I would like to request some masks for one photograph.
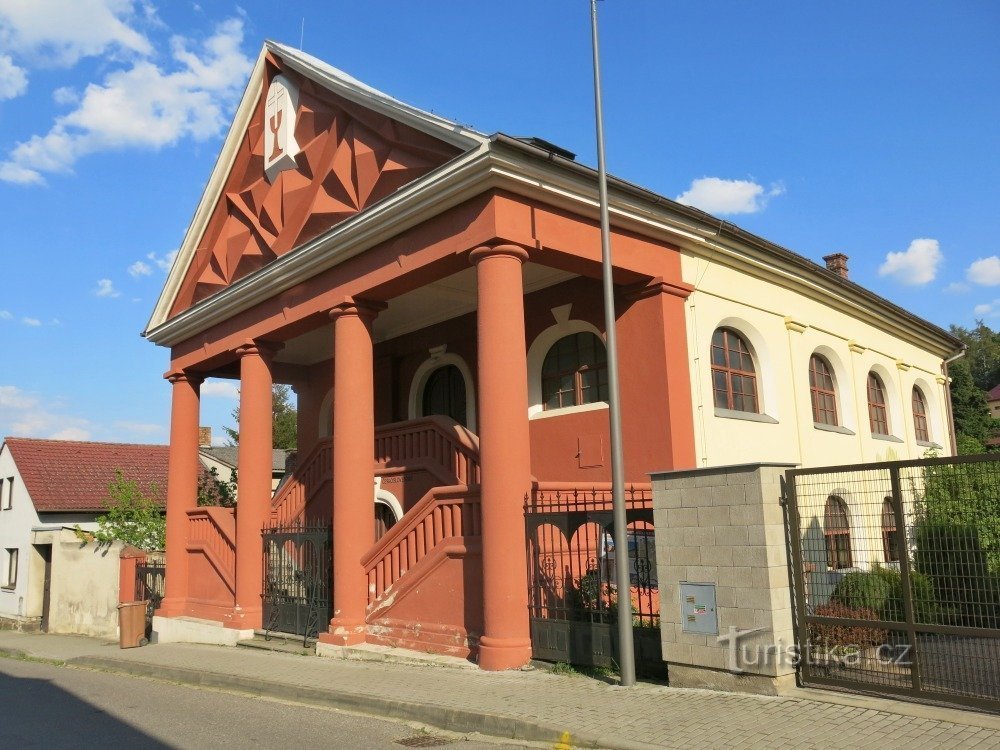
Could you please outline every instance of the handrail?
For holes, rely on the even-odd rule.
[[[236,531],[235,516],[232,509],[216,507],[200,507],[187,511],[188,521],[188,531],[187,544],[189,548],[201,549],[215,566],[226,585],[233,589],[235,585],[235,568],[236,552],[235,539]]]
[[[374,456],[376,474],[382,469],[408,465],[429,467],[441,480],[471,487],[478,486],[480,481],[479,442],[476,435],[448,417],[434,415],[417,419],[383,425],[376,429]],[[300,460],[290,476],[279,489],[272,501],[271,524],[286,525],[300,518],[312,497],[332,476],[332,438],[326,438],[318,442],[305,458]]]
[[[526,498],[526,505],[536,509],[547,506],[561,506],[571,502],[574,506],[584,503],[594,508],[603,508],[610,509],[612,505],[612,483],[562,482],[536,482],[532,484],[531,496]],[[630,483],[625,486],[625,505],[630,508],[652,508],[652,485],[648,483]]]
[[[461,485],[433,488],[391,528],[383,536],[361,560],[368,577],[368,597],[369,605],[375,602],[399,579],[445,540],[457,537],[481,537],[480,496],[478,490],[471,490]]]

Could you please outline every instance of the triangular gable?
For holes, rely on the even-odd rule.
[[[261,53],[213,174],[150,320],[150,329],[320,234],[466,150],[485,141],[483,135],[404,104],[299,51],[267,41]],[[289,84],[295,95],[293,143],[299,150],[289,168],[269,176],[265,174],[265,127],[281,126],[280,116],[264,117],[269,84],[279,75]],[[272,138],[269,148],[272,154],[281,151]]]

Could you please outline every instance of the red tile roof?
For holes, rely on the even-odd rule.
[[[121,469],[126,478],[136,480],[144,495],[150,492],[150,484],[156,484],[155,498],[161,505],[165,502],[168,472],[168,446],[35,439],[7,437],[4,442],[11,452],[17,467],[37,511],[42,512],[65,511],[105,511],[109,483],[114,480],[116,470]]]

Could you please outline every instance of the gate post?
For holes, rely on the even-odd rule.
[[[913,588],[911,582],[911,576],[908,535],[906,529],[905,517],[902,511],[902,497],[899,465],[889,467],[893,510],[899,541],[899,554],[901,585],[903,596],[904,615],[910,647],[910,666],[912,683],[914,690],[922,690],[922,679],[918,649],[915,616],[913,604]]]
[[[807,612],[807,592],[801,534],[801,523],[795,486],[796,470],[788,470],[780,481],[788,528],[788,536],[791,543],[791,570],[793,602],[795,615],[794,629],[797,652],[797,670],[800,675],[808,675],[811,664],[811,643],[806,616]]]

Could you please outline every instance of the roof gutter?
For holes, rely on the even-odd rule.
[[[957,443],[957,437],[952,407],[951,386],[951,379],[949,375],[949,364],[965,356],[968,350],[968,345],[963,343],[958,351],[952,356],[942,361],[942,375],[945,381],[946,408],[950,430],[950,442],[951,452],[953,456],[958,456]]]

